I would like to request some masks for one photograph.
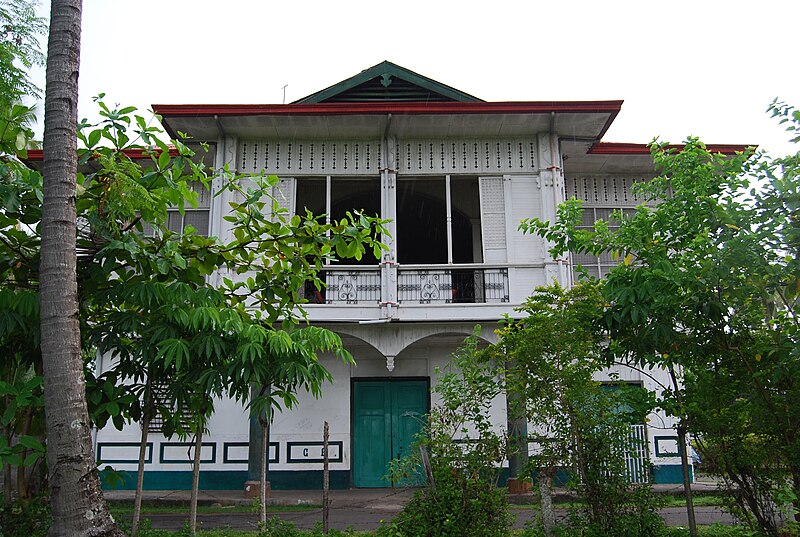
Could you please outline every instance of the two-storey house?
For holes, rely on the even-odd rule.
[[[650,178],[655,170],[645,145],[601,143],[601,139],[621,109],[622,101],[524,102],[487,102],[386,61],[289,105],[155,105],[169,133],[184,132],[215,147],[215,167],[227,166],[239,173],[267,172],[281,177],[274,195],[291,214],[310,211],[336,218],[356,208],[389,219],[388,249],[380,259],[366,258],[358,263],[334,263],[324,270],[325,290],[304,289],[309,320],[338,332],[358,363],[352,366],[324,357],[335,379],[319,401],[303,394],[298,409],[276,414],[270,441],[270,479],[273,488],[321,487],[322,427],[325,420],[331,426],[331,481],[333,487],[377,487],[391,485],[384,479],[389,461],[407,452],[431,403],[430,387],[454,350],[478,323],[486,340],[492,343],[497,320],[513,311],[537,286],[557,280],[568,286],[573,278],[572,265],[579,262],[595,275],[603,275],[614,260],[607,258],[553,259],[544,240],[519,233],[518,224],[524,218],[554,219],[557,204],[573,195],[585,201],[587,225],[621,207],[633,207],[639,202],[629,189],[634,181]],[[249,444],[258,437],[241,405],[220,401],[203,446],[202,488],[242,488],[247,478]],[[145,486],[153,489],[189,487],[191,464],[188,446],[154,433],[150,440]],[[636,465],[653,464],[657,482],[679,482],[680,472],[672,420],[662,414],[637,427],[650,446],[637,455]],[[134,472],[140,431],[134,424],[121,432],[107,428],[97,433],[97,459]],[[210,235],[226,236],[227,194],[208,198],[193,218],[203,220]],[[622,369],[619,378],[656,390],[652,377]],[[506,401],[498,399],[494,408],[497,428],[506,428]]]

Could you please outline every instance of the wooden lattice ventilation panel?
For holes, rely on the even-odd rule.
[[[417,174],[466,173],[531,172],[536,171],[536,150],[535,139],[525,139],[457,140],[413,140],[401,141],[397,146],[397,160],[400,172]]]
[[[381,144],[377,141],[276,141],[253,140],[241,142],[239,152],[239,171],[243,173],[257,173],[263,170],[270,174],[318,174],[343,175],[378,174],[381,160]]]
[[[399,173],[416,174],[537,172],[536,143],[533,138],[523,139],[460,140],[402,140],[394,144],[394,165]],[[271,174],[375,175],[379,173],[382,160],[382,143],[378,141],[288,141],[247,140],[240,142],[238,166],[241,173],[257,173],[263,170]]]
[[[566,198],[574,197],[583,201],[585,206],[602,206],[606,207],[633,206],[645,203],[646,199],[634,193],[632,187],[635,183],[647,179],[641,177],[604,175],[606,176],[570,176],[566,178]]]

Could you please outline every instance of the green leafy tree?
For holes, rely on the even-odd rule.
[[[3,0],[0,4],[0,107],[4,111],[15,104],[19,104],[24,97],[39,99],[40,91],[31,81],[28,76],[29,70],[34,66],[44,66],[45,58],[40,50],[38,38],[47,33],[47,21],[35,14],[38,2],[30,0]]]
[[[770,534],[776,534],[778,521],[764,506],[793,499],[798,496],[798,372],[796,299],[798,278],[797,155],[780,159],[754,158],[751,151],[731,156],[710,153],[698,139],[689,139],[680,152],[654,143],[653,158],[662,175],[639,186],[639,194],[659,203],[653,207],[640,206],[632,216],[613,215],[621,225],[614,231],[604,222],[596,223],[593,230],[578,230],[581,207],[574,199],[559,208],[559,220],[552,224],[535,220],[525,221],[521,227],[555,242],[554,252],[611,252],[623,261],[601,284],[609,305],[603,321],[611,336],[611,351],[620,359],[636,365],[662,367],[672,376],[672,387],[663,394],[662,407],[680,419],[677,429],[683,446],[687,431],[695,432],[714,467],[743,493],[731,498],[747,521]],[[796,132],[800,115],[792,107],[774,102],[770,110]],[[684,449],[684,480],[687,487],[689,478]],[[722,453],[737,454],[723,461]]]
[[[642,423],[651,406],[647,398],[634,398],[625,390],[606,391],[592,376],[605,367],[605,335],[599,322],[607,305],[597,283],[582,283],[566,291],[557,284],[537,290],[520,308],[523,318],[513,321],[509,319],[499,333],[500,340],[492,349],[498,359],[504,356],[507,364],[505,379],[507,392],[523,394],[521,408],[510,408],[511,413],[525,417],[529,423],[529,440],[537,446],[529,458],[530,472],[537,473],[542,502],[542,529],[546,535],[554,535],[556,530],[552,507],[552,488],[558,469],[572,473],[570,483],[585,504],[574,524],[585,525],[590,535],[657,535],[663,524],[650,504],[646,490],[638,491],[637,501],[630,502],[631,477],[623,455],[633,447],[630,435],[630,423]]]
[[[17,467],[16,492],[20,498],[27,499],[33,489],[41,489],[42,483],[30,479],[38,475],[43,451],[41,440],[43,426],[42,411],[41,366],[38,321],[39,316],[38,295],[29,289],[20,288],[12,291],[0,283],[0,345],[4,358],[0,370],[0,428],[0,462],[4,475],[4,503],[9,506],[14,490],[11,468]],[[43,56],[39,50],[37,37],[47,31],[46,23],[35,15],[35,3],[15,0],[0,2],[0,199],[5,210],[0,213],[0,227],[8,229],[0,255],[0,277],[4,280],[25,280],[33,252],[24,249],[26,231],[24,225],[11,229],[7,228],[9,222],[16,222],[13,213],[19,208],[13,193],[18,184],[42,179],[24,166],[19,157],[24,157],[33,137],[31,126],[35,119],[32,109],[19,101],[25,96],[37,95],[38,90],[27,77],[27,69],[34,65],[43,65]]]
[[[209,183],[205,168],[187,144],[174,139],[174,150],[155,136],[161,133],[132,108],[110,109],[99,99],[103,121],[98,125],[84,125],[80,138],[88,148],[81,153],[99,169],[82,177],[83,193],[78,202],[88,226],[80,233],[81,258],[87,266],[81,288],[87,323],[84,328],[89,347],[116,358],[116,366],[91,382],[99,420],[111,418],[118,427],[124,416],[147,419],[156,412],[166,419],[166,434],[192,435],[199,446],[215,397],[229,396],[245,402],[253,385],[272,387],[265,397],[250,402],[254,412],[278,405],[293,406],[297,389],[307,389],[319,396],[321,384],[331,377],[316,359],[317,351],[331,351],[348,361],[353,359],[342,349],[340,337],[325,329],[297,326],[299,299],[295,291],[307,282],[322,286],[316,272],[333,256],[361,256],[367,247],[379,251],[383,246],[373,238],[384,229],[379,219],[354,214],[331,224],[323,224],[313,215],[289,218],[269,194],[278,178],[261,176],[249,177],[243,188],[241,178],[222,171],[223,186],[241,201],[232,204],[229,217],[233,240],[226,243],[215,237],[202,237],[189,227],[178,234],[166,228],[166,210],[194,205],[199,190]],[[158,407],[150,395],[158,385],[169,404]],[[175,409],[188,410],[195,419],[184,424]],[[150,154],[144,167],[126,155]],[[109,399],[109,383],[122,393]],[[156,144],[158,149],[148,153],[148,143]],[[199,462],[194,467],[196,491]]]
[[[333,256],[361,256],[367,248],[380,250],[383,246],[373,238],[383,231],[381,220],[356,214],[326,225],[312,215],[288,218],[269,194],[277,179],[264,176],[249,177],[246,189],[238,177],[222,171],[222,184],[240,199],[231,208],[232,241],[200,236],[190,227],[177,234],[166,227],[168,210],[196,205],[197,192],[211,181],[201,158],[188,144],[176,139],[173,147],[156,137],[160,132],[132,108],[111,109],[98,99],[103,119],[98,125],[83,124],[79,137],[86,148],[78,152],[83,172],[77,177],[77,247],[79,315],[82,328],[82,346],[88,367],[98,352],[113,358],[114,367],[104,372],[87,369],[87,387],[92,419],[100,427],[110,421],[119,428],[128,420],[159,414],[166,419],[166,434],[201,433],[213,408],[211,396],[230,396],[245,401],[252,385],[271,385],[266,402],[290,407],[299,388],[318,394],[322,383],[331,377],[316,359],[317,351],[331,351],[347,361],[352,359],[333,332],[298,324],[303,315],[296,291],[306,282],[322,287],[316,272]],[[30,169],[28,174],[9,183],[4,191],[10,209],[2,217],[4,286],[15,298],[24,292],[35,298],[39,284],[38,266],[41,177]],[[154,404],[150,396],[154,382],[166,387],[167,403]],[[196,410],[197,423],[183,424],[175,409]],[[29,341],[31,354],[37,354],[36,339],[23,340],[11,333],[8,344]],[[10,298],[5,313],[15,320]]]

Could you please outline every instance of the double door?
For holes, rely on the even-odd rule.
[[[390,461],[408,455],[415,445],[416,436],[423,427],[424,419],[429,407],[429,386],[427,380],[365,380],[353,382],[353,484],[357,487],[387,487],[397,484],[387,479]]]

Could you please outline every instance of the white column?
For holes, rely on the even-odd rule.
[[[225,135],[218,140],[214,163],[216,174],[212,181],[212,198],[210,206],[209,223],[209,235],[218,237],[224,241],[230,240],[229,233],[229,224],[223,218],[229,210],[229,203],[232,199],[232,193],[227,191],[215,196],[223,187],[226,180],[223,176],[223,169],[227,166],[229,173],[238,174],[237,158],[238,154],[238,137]]]
[[[452,225],[452,213],[451,190],[451,177],[448,173],[445,178],[446,194],[446,222],[447,244],[447,260],[448,264],[453,264],[453,248]]]
[[[397,141],[392,135],[387,138],[387,170],[386,174],[387,194],[386,218],[392,219],[387,226],[391,236],[387,245],[389,249],[383,257],[387,262],[387,295],[385,301],[391,306],[395,306],[397,302],[397,233],[397,176],[398,164],[396,160],[396,147]]]
[[[557,206],[564,199],[564,184],[557,135],[553,133],[539,133],[538,141],[539,181],[538,185],[541,190],[541,220],[555,222]],[[570,284],[567,266],[568,254],[564,254],[560,259],[553,259],[549,257],[548,251],[552,244],[546,243],[544,247],[544,259],[547,282],[558,281],[565,286]]]

